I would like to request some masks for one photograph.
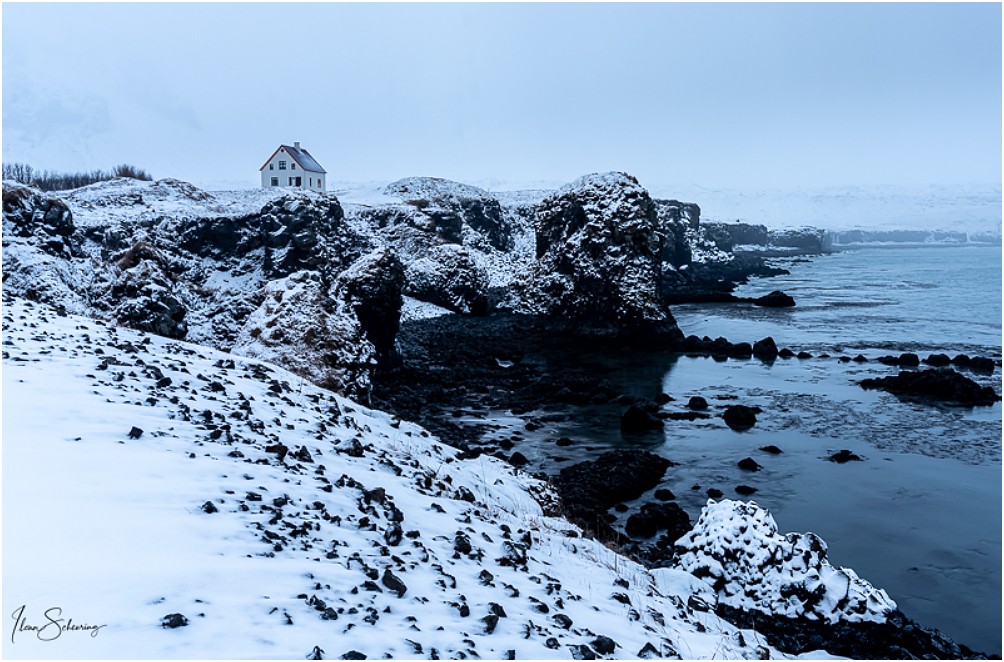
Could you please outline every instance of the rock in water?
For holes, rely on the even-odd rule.
[[[679,343],[684,338],[673,317],[662,301],[660,279],[664,238],[660,232],[655,205],[645,189],[632,176],[622,173],[587,175],[560,189],[541,203],[535,221],[537,261],[517,288],[518,312],[559,317],[574,323],[579,331],[605,336],[627,337],[654,345]]]
[[[779,351],[773,338],[769,336],[754,343],[752,347],[752,354],[757,358],[768,361],[772,361],[778,357]]]
[[[796,304],[793,298],[783,292],[775,290],[766,295],[755,299],[753,304],[763,307],[794,307]]]
[[[605,453],[595,460],[583,462],[564,468],[554,480],[554,485],[562,499],[566,513],[575,521],[590,529],[596,526],[608,509],[618,502],[632,500],[656,486],[672,463],[667,459],[648,451],[618,450]],[[604,526],[603,531],[597,532],[609,537],[615,537],[613,530]]]
[[[760,412],[759,408],[742,405],[732,405],[727,407],[723,415],[723,419],[728,426],[734,430],[739,431],[747,430],[755,425],[757,421],[756,414]]]
[[[968,406],[989,406],[1002,399],[991,386],[982,386],[971,379],[949,368],[935,368],[918,371],[901,371],[898,375],[889,377],[866,379],[859,382],[864,389],[882,389],[897,395],[910,396]]]
[[[675,540],[691,529],[691,521],[686,512],[677,503],[646,503],[641,508],[639,512],[630,516],[625,524],[625,530],[628,535],[635,537],[649,538],[655,535],[658,531],[663,530],[667,532],[667,537],[671,540]]]
[[[641,433],[653,430],[659,430],[663,429],[664,425],[663,421],[653,415],[645,409],[636,405],[630,405],[622,416],[621,421],[621,431],[628,434],[637,433]]]

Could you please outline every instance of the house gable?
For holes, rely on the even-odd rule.
[[[303,171],[326,174],[326,172],[309,153],[308,151],[302,148],[298,150],[294,147],[286,145],[280,145],[260,168],[260,172],[264,170],[278,155],[282,154],[290,157]]]

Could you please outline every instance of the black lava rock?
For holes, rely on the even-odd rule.
[[[707,401],[704,397],[700,396],[692,396],[689,400],[686,406],[691,410],[700,411],[707,409],[709,405]]]
[[[866,389],[882,389],[901,396],[911,396],[967,406],[987,406],[1001,400],[1001,396],[996,393],[992,387],[981,385],[950,368],[935,368],[921,371],[902,371],[897,376],[861,380],[860,385]]]
[[[647,503],[642,506],[638,513],[631,515],[626,522],[625,530],[628,535],[635,537],[650,538],[661,530],[667,531],[667,535],[675,541],[691,529],[691,521],[686,512],[677,503]]]
[[[617,450],[607,452],[595,460],[583,462],[564,468],[553,480],[554,487],[562,498],[566,515],[576,523],[608,539],[614,539],[618,536],[613,530],[598,522],[610,507],[619,502],[632,500],[658,485],[672,461],[647,451],[633,450]]]
[[[183,615],[179,613],[174,613],[164,616],[161,620],[161,626],[168,629],[173,629],[186,626],[189,624],[189,620]]]
[[[131,439],[137,439],[141,437],[144,432],[143,430],[133,425],[130,431],[129,430],[128,437]]]
[[[829,461],[842,464],[851,461],[862,461],[861,457],[853,453],[849,449],[844,449],[833,454],[827,458]]]
[[[745,485],[740,485],[735,488],[736,493],[744,496],[748,496],[754,494],[757,490],[757,488]]]
[[[776,290],[754,300],[755,305],[763,307],[792,307],[796,305],[794,299],[790,296],[780,291]]]
[[[598,653],[604,655],[612,654],[618,645],[615,641],[608,637],[600,635],[591,642],[592,648]]]
[[[385,569],[381,581],[384,586],[396,593],[399,598],[403,597],[408,590],[406,585],[388,569]]]
[[[778,447],[774,445],[769,445],[759,448],[763,451],[772,454],[781,454],[782,450]]]
[[[761,410],[757,407],[751,407],[743,405],[732,405],[727,407],[723,415],[723,419],[728,426],[734,430],[741,431],[746,430],[754,426],[757,421],[756,416]]]
[[[657,500],[664,501],[670,501],[676,498],[673,492],[668,489],[662,488],[655,490],[653,495]]]
[[[775,359],[779,356],[779,351],[773,337],[768,337],[755,342],[752,347],[752,352],[753,356],[762,360],[770,361]]]
[[[654,430],[658,430],[664,427],[664,422],[645,409],[637,405],[631,405],[622,416],[621,421],[621,431],[624,433],[642,433]]]
[[[748,471],[759,471],[762,467],[756,461],[749,457],[740,460],[737,464],[737,466],[742,469]]]

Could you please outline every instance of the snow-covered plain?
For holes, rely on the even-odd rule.
[[[676,656],[699,658],[785,657],[748,630],[742,631],[691,605],[715,600],[709,586],[679,570],[647,571],[553,516],[554,496],[546,485],[489,456],[466,462],[417,426],[359,406],[268,364],[79,317],[57,315],[51,308],[7,296],[3,310],[3,557],[4,657],[16,658],[305,658],[316,649],[329,659],[354,651],[370,657],[423,658],[569,658],[592,646],[607,657]],[[188,625],[167,629],[162,618],[181,613]],[[805,658],[830,657],[818,650]],[[18,623],[9,617],[23,606]]]

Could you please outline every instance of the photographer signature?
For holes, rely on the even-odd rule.
[[[15,644],[15,637],[20,633],[28,633],[28,637],[33,635],[41,641],[54,641],[67,632],[88,632],[92,638],[96,637],[105,624],[95,625],[75,623],[73,618],[63,618],[63,611],[61,607],[51,607],[42,613],[43,622],[30,623],[25,613],[26,605],[22,605],[11,614],[14,623],[11,633],[11,642]]]

